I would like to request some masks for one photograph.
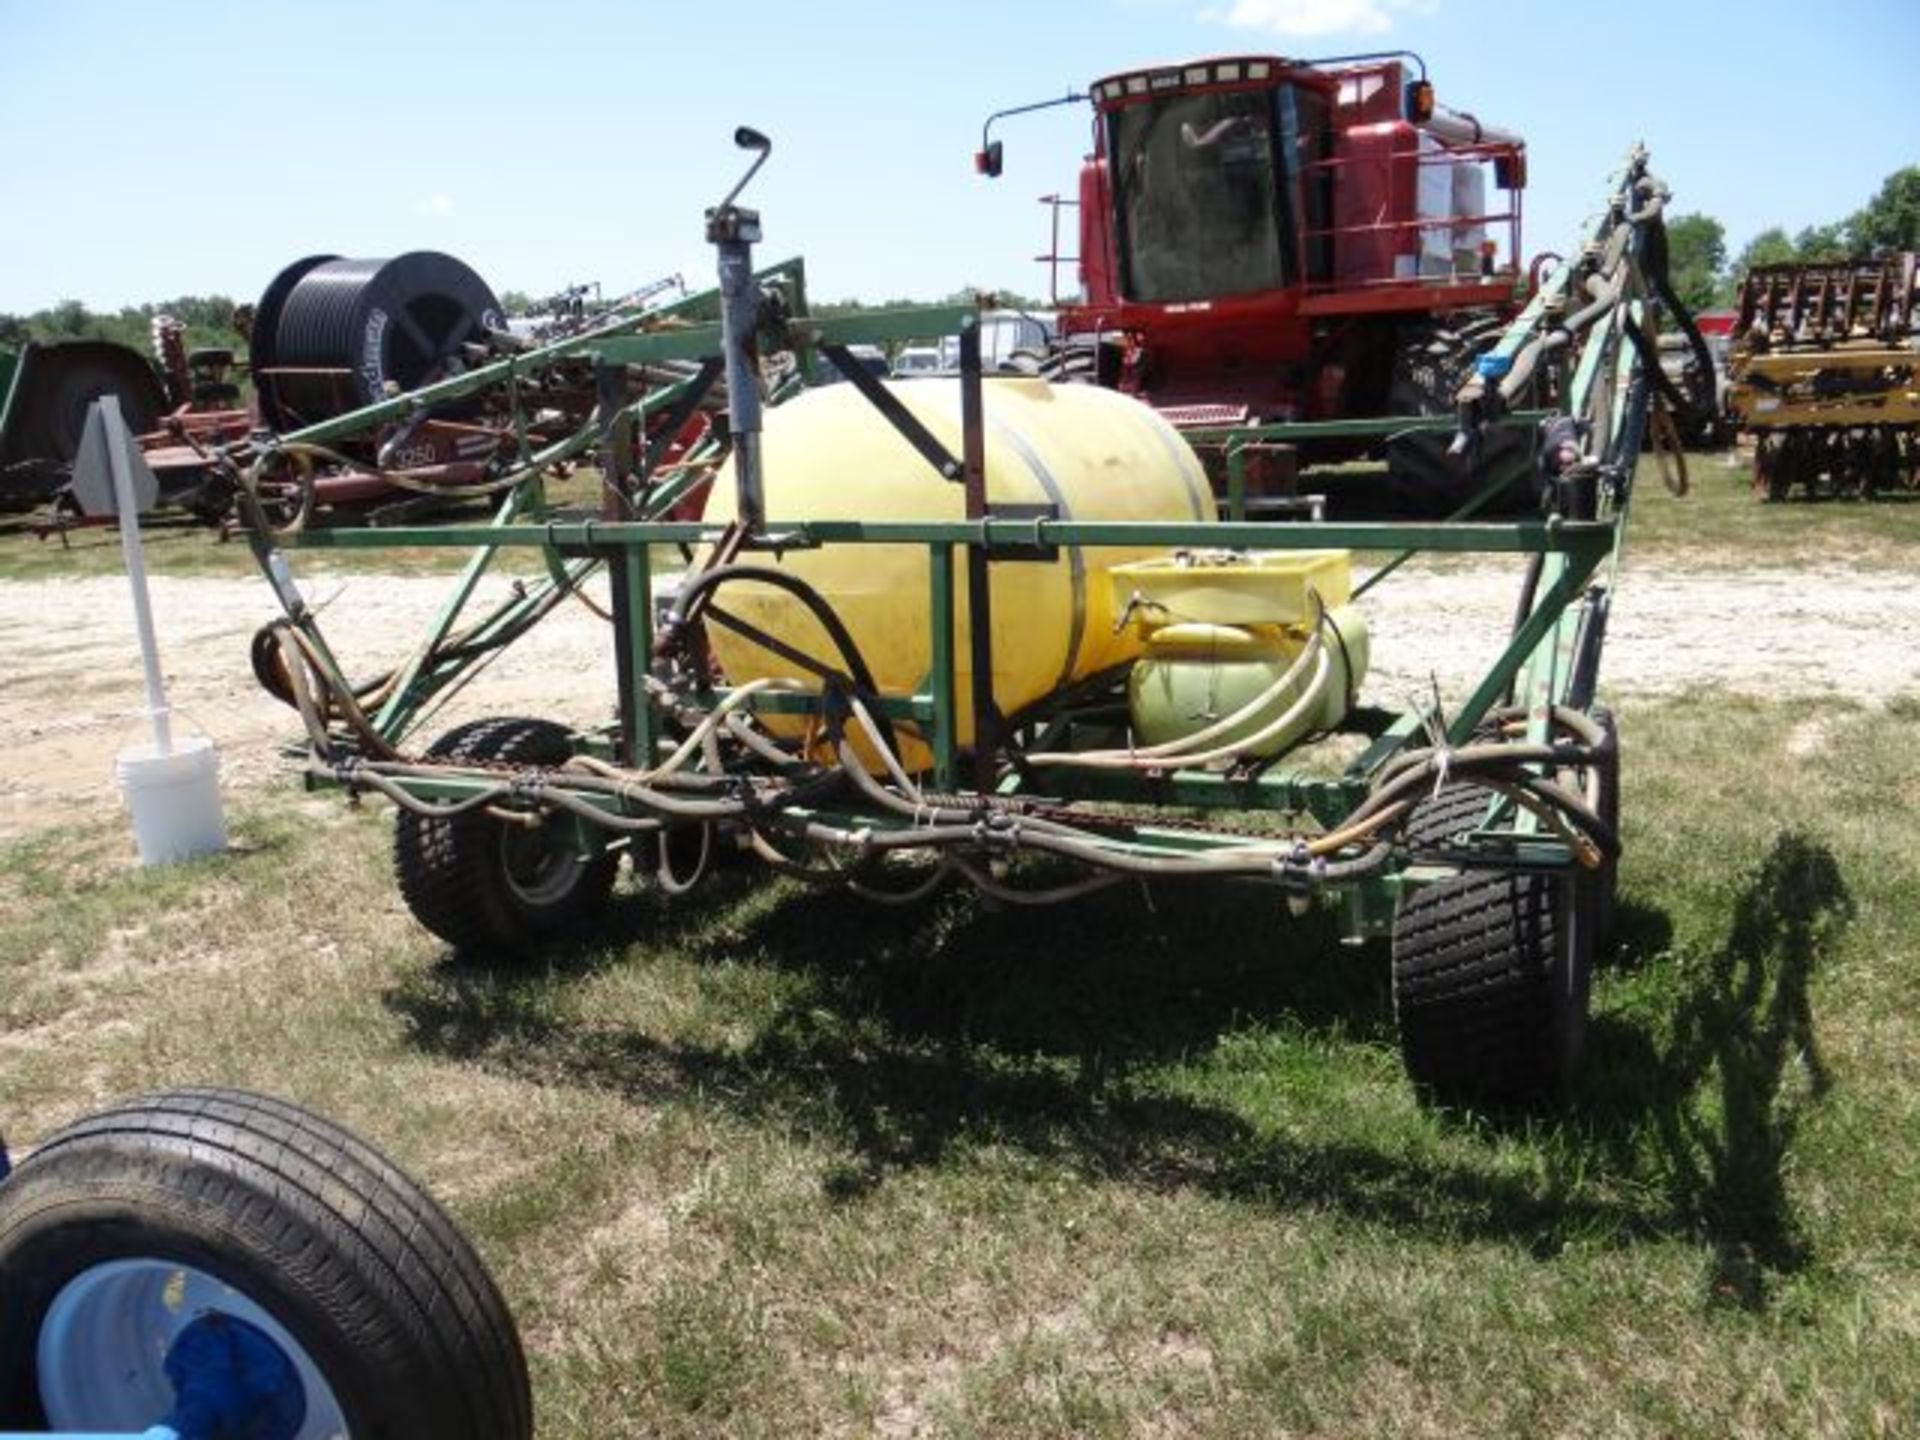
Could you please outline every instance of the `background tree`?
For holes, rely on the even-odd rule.
[[[1876,196],[1846,223],[1855,253],[1867,253],[1875,249],[1920,249],[1920,166],[1907,166],[1889,176]]]
[[[1855,252],[1848,235],[1850,223],[1843,221],[1824,225],[1804,227],[1793,238],[1793,258],[1802,261],[1843,260]]]
[[[1742,250],[1733,267],[1736,279],[1753,267],[1791,262],[1797,257],[1794,243],[1782,227],[1775,226],[1765,229],[1753,237]]]
[[[1722,299],[1722,275],[1727,258],[1724,226],[1717,220],[1699,213],[1675,216],[1667,224],[1670,275],[1676,292],[1689,309],[1696,310],[1712,307]]]

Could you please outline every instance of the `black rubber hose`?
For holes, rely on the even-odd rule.
[[[1680,299],[1671,284],[1669,241],[1664,219],[1656,213],[1644,223],[1641,252],[1642,267],[1660,298],[1669,310],[1688,339],[1695,366],[1694,374],[1698,377],[1696,392],[1686,400],[1686,406],[1696,424],[1710,424],[1715,402],[1713,380],[1716,370],[1711,352],[1690,310]],[[1658,371],[1657,359],[1652,363]]]
[[[1682,392],[1660,365],[1657,347],[1638,326],[1629,325],[1626,332],[1641,361],[1642,371],[1677,414],[1698,415],[1701,408],[1699,397]]]
[[[1530,554],[1520,594],[1517,599],[1509,634],[1516,634],[1532,613],[1544,565],[1544,552],[1536,551]]]
[[[1530,554],[1524,575],[1521,590],[1516,602],[1509,635],[1516,635],[1532,613],[1544,564],[1544,552],[1536,551]],[[1508,685],[1507,700],[1511,705],[1515,696],[1516,679]]]
[[[698,595],[737,579],[765,583],[784,590],[805,604],[827,633],[847,666],[847,677],[857,690],[868,695],[878,695],[878,689],[869,666],[853,637],[829,602],[812,586],[797,575],[769,567],[743,564],[729,564],[703,572],[681,590],[675,606],[675,614],[684,614]]]
[[[1603,586],[1596,586],[1588,592],[1577,625],[1566,702],[1570,707],[1585,711],[1591,707],[1597,687],[1597,677],[1610,611],[1610,592]]]
[[[717,604],[709,603],[703,614],[703,619],[715,623],[757,646],[787,661],[799,669],[823,681],[852,685],[852,679],[842,671],[816,658],[742,619]]]

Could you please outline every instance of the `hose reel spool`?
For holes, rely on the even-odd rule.
[[[462,261],[440,252],[417,251],[386,259],[350,259],[329,255],[309,256],[285,268],[269,285],[257,305],[252,334],[252,369],[262,380],[260,395],[263,417],[272,428],[283,431],[346,413],[444,377],[460,368],[460,348],[505,325],[502,306],[486,282]]]

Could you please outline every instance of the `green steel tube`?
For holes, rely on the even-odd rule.
[[[1531,456],[1518,460],[1487,483],[1456,510],[1446,517],[1443,523],[1452,524],[1467,520],[1486,506],[1531,467]],[[1409,548],[1398,553],[1352,591],[1352,598],[1356,600],[1382,582],[1409,560],[1421,553],[1418,549]]]
[[[1327,421],[1277,422],[1268,424],[1193,428],[1180,431],[1192,445],[1228,445],[1252,441],[1302,442],[1319,439],[1384,438],[1405,434],[1453,432],[1459,426],[1456,416],[1390,416]],[[1498,428],[1518,428],[1538,423],[1552,412],[1541,410],[1509,411],[1493,424]]]
[[[1448,726],[1448,743],[1461,746],[1470,740],[1476,727],[1494,705],[1506,694],[1518,671],[1532,656],[1576,600],[1582,586],[1604,556],[1604,550],[1598,554],[1567,557],[1565,568],[1554,582],[1544,590],[1535,609],[1515,632],[1513,638]]]
[[[1142,522],[999,520],[874,522],[854,520],[769,521],[768,532],[785,550],[813,544],[977,544],[1030,550],[1035,543],[1086,546],[1208,546],[1263,551],[1327,548],[1390,550],[1409,547],[1445,553],[1528,554],[1535,553],[1601,554],[1614,543],[1611,522],[1541,520],[1479,524],[1368,522],[1277,525],[1258,522]],[[297,538],[303,548],[360,550],[412,546],[457,548],[478,545],[553,546],[590,550],[654,544],[707,543],[718,537],[718,528],[699,522],[605,522],[571,518],[492,529],[483,525],[308,531]]]
[[[935,781],[942,790],[953,786],[957,772],[957,691],[955,671],[955,566],[952,546],[934,543],[929,549],[931,647],[929,683],[933,704],[932,735]]]

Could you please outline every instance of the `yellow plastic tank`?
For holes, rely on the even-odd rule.
[[[984,383],[987,490],[994,504],[1054,504],[1068,520],[1213,521],[1218,517],[1203,469],[1187,443],[1150,408],[1113,391],[1020,378],[993,378]],[[764,472],[768,525],[824,519],[963,520],[964,487],[943,479],[850,384],[815,389],[766,412]],[[1085,677],[1134,659],[1142,640],[1131,626],[1116,631],[1111,568],[1158,554],[1158,549],[1062,546],[1054,561],[997,561],[992,581],[994,695],[1000,709],[1009,714]],[[930,689],[929,561],[926,546],[856,544],[754,558],[756,563],[778,564],[813,585],[837,611],[863,653],[883,694],[904,695]],[[770,587],[738,581],[719,592],[718,604],[788,644],[838,663],[830,642],[797,600]],[[956,457],[962,453],[959,381],[920,378],[888,388]],[[795,676],[793,664],[717,625],[709,627],[716,657],[730,681]],[[957,562],[955,659],[961,744],[970,743],[971,672],[964,564]],[[716,480],[706,519],[720,523],[733,518],[735,495],[730,466]],[[930,754],[903,730],[906,764],[924,769]]]

